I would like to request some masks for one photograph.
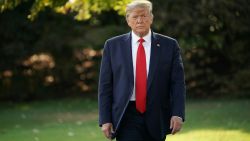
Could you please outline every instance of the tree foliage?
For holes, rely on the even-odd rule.
[[[52,9],[56,12],[64,14],[72,13],[76,13],[75,18],[75,19],[80,20],[89,20],[92,15],[99,14],[103,11],[111,10],[115,10],[116,11],[120,14],[124,14],[126,4],[130,2],[132,0],[1,0],[0,4],[1,6],[1,12],[12,9],[23,3],[32,1],[32,6],[30,9],[30,13],[28,16],[29,19],[34,20],[37,16],[39,12],[43,11],[47,8],[51,8]]]
[[[130,31],[122,14],[125,4],[129,1],[95,0],[60,1],[60,3],[56,3],[56,0],[39,1],[23,0],[16,0],[12,1],[6,0],[1,2],[0,26],[5,28],[0,28],[0,99],[22,100],[44,98],[84,95],[88,93],[96,95],[97,90],[99,66],[103,44],[110,37]],[[249,41],[250,29],[250,9],[248,0],[167,0],[152,0],[154,6],[153,10],[154,16],[154,20],[152,30],[176,38],[179,42],[182,49],[183,57],[186,73],[187,91],[188,97],[250,97],[250,62]],[[26,18],[28,14],[34,19],[39,12],[39,16],[35,20],[31,21]],[[73,20],[73,16],[77,20]]]
[[[165,2],[164,0],[153,0],[155,8],[154,10],[155,15],[154,28],[160,32],[169,35],[178,39],[183,50],[186,68],[187,88],[191,95],[197,97],[204,96],[211,97],[227,95],[234,95],[239,97],[249,95],[250,89],[250,83],[242,78],[250,78],[250,64],[248,60],[250,59],[250,53],[248,50],[250,43],[249,37],[250,33],[250,29],[248,25],[250,25],[250,9],[248,0],[199,0],[201,1],[193,0],[169,0]]]

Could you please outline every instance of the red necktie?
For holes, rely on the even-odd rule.
[[[145,39],[141,38],[139,40],[139,45],[137,53],[136,66],[136,76],[135,80],[136,82],[135,86],[136,102],[136,108],[140,113],[144,113],[146,110],[146,102],[147,84],[147,78],[146,61],[146,57],[144,48],[142,42],[143,44],[144,40]]]

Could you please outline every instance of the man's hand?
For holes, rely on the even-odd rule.
[[[181,130],[181,128],[183,123],[182,118],[181,118],[177,116],[172,116],[171,118],[170,125],[170,129],[172,129],[171,135],[172,134],[173,135]]]
[[[114,133],[113,128],[113,127],[112,123],[106,123],[102,125],[102,130],[104,134],[106,137],[107,138],[111,140],[112,134],[113,131]]]

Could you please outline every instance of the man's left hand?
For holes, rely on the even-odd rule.
[[[171,135],[172,134],[173,135],[181,130],[181,128],[183,123],[182,118],[181,118],[177,116],[172,116],[171,118],[170,125],[170,129],[172,129]]]

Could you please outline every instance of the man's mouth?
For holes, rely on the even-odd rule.
[[[137,26],[137,28],[144,28],[144,26]]]

